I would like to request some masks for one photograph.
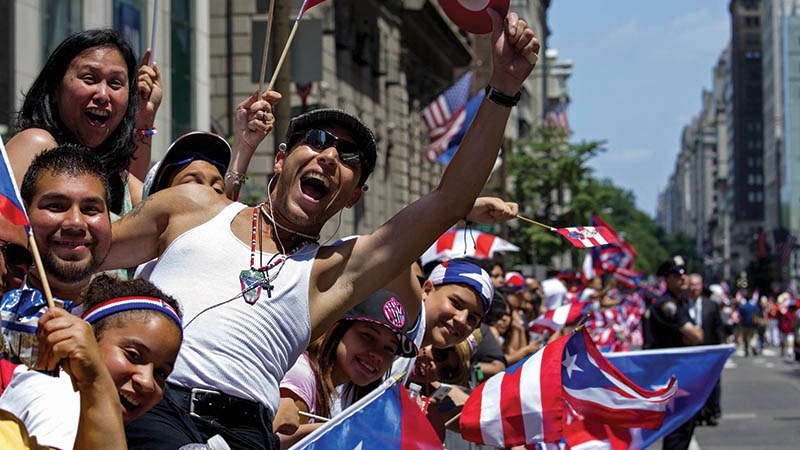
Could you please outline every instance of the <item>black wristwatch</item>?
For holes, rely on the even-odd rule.
[[[516,106],[519,101],[521,97],[521,91],[518,91],[515,96],[510,96],[498,90],[491,85],[487,84],[485,91],[485,97],[489,100],[496,104],[510,108]]]

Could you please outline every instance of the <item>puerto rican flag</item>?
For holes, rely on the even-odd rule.
[[[559,228],[554,230],[569,240],[571,244],[578,248],[589,248],[613,243],[617,241],[616,236],[604,227],[588,226],[576,227]]]
[[[619,267],[613,274],[613,279],[620,285],[631,288],[636,288],[644,276],[644,272],[639,272],[629,269],[623,267]]]
[[[2,154],[3,162],[0,166],[0,214],[7,220],[15,225],[25,225],[30,234],[29,220],[21,198],[7,154],[1,137],[0,139],[0,151]]]
[[[592,302],[579,302],[564,305],[548,311],[536,318],[531,324],[528,331],[538,334],[543,334],[547,333],[552,334],[563,328],[564,326],[577,324],[580,319],[585,313],[592,306]]]
[[[502,448],[539,443],[556,443],[561,440],[569,417],[580,417],[588,422],[595,421],[622,427],[658,428],[661,424],[667,404],[677,390],[674,378],[654,391],[648,391],[633,383],[608,362],[595,347],[586,331],[582,330],[563,337],[547,345],[522,362],[492,377],[474,390],[463,407],[460,423],[463,438],[469,441]]]
[[[378,448],[385,450],[443,450],[443,446],[430,423],[422,412],[419,406],[409,395],[405,388],[395,384],[395,379],[389,379],[379,387],[291,447],[292,450],[309,449],[333,449],[362,450]]]

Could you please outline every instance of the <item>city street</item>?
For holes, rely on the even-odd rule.
[[[722,376],[722,419],[717,427],[704,426],[696,428],[693,448],[705,450],[738,449],[764,449],[779,450],[800,448],[800,364],[779,357],[778,350],[768,349],[761,356],[744,358],[742,352],[736,352],[728,362]]]

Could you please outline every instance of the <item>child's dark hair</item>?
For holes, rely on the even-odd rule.
[[[46,150],[40,153],[33,159],[24,176],[20,191],[23,200],[30,205],[36,193],[36,184],[43,173],[57,174],[66,174],[72,176],[89,175],[95,177],[102,183],[104,199],[108,203],[110,189],[108,179],[100,157],[93,151],[79,144],[65,144],[54,148]]]
[[[172,297],[167,295],[150,282],[142,279],[122,280],[102,273],[92,281],[83,293],[83,300],[84,310],[88,311],[95,306],[104,302],[117,298],[133,296],[153,297],[162,300],[174,309],[178,316],[182,317],[179,302]],[[99,341],[107,328],[114,328],[135,318],[143,318],[151,314],[160,314],[156,311],[143,309],[124,311],[104,318],[93,323],[95,338]]]
[[[325,333],[310,344],[308,348],[309,361],[316,378],[316,409],[318,414],[328,416],[330,412],[330,400],[336,388],[333,384],[332,377],[333,368],[336,363],[337,351],[338,346],[345,334],[355,322],[350,320],[340,320],[329,329]],[[353,393],[352,401],[356,401],[376,388],[383,381],[379,379],[365,386],[357,386],[347,382],[347,387],[352,385]],[[343,391],[342,395],[347,395]]]

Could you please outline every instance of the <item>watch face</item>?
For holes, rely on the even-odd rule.
[[[463,30],[473,34],[487,34],[492,32],[492,21],[487,10],[491,7],[503,17],[508,13],[510,0],[439,0],[439,4],[450,19]]]

